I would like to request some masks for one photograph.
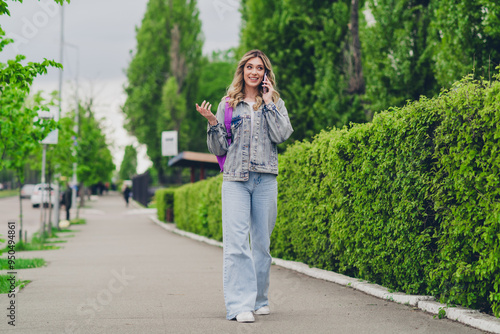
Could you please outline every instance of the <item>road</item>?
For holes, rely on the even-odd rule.
[[[0,198],[0,233],[4,239],[7,234],[8,228],[7,222],[14,221],[17,223],[16,229],[16,233],[18,237],[21,229],[19,224],[20,220],[20,208],[19,197],[14,197]],[[23,225],[22,229],[27,232],[28,238],[29,240],[34,233],[40,230],[42,220],[41,217],[41,211],[40,207],[36,208],[33,208],[29,199],[22,199]],[[46,221],[48,221],[48,213],[49,209],[45,208],[44,210],[46,214]],[[65,213],[62,210],[61,213]]]

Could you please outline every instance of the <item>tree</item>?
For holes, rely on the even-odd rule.
[[[40,63],[30,62],[26,65],[21,64],[25,57],[19,54],[14,59],[0,64],[0,170],[4,168],[15,169],[20,184],[23,182],[26,160],[29,154],[48,133],[57,127],[53,120],[47,121],[36,117],[39,111],[48,111],[48,107],[43,102],[40,95],[36,95],[32,107],[25,103],[30,91],[31,86],[35,77],[46,73],[48,67],[55,67],[62,68],[62,65],[52,60],[45,59]],[[0,26],[0,53],[6,45],[14,41],[5,37],[5,32]],[[0,0],[0,15],[11,15],[6,1]],[[22,205],[20,204],[21,230],[22,228]],[[55,0],[55,2],[62,5],[65,0]],[[23,0],[13,0],[21,2]]]
[[[232,80],[237,64],[232,56],[230,56],[229,51],[225,52],[213,52],[210,57],[203,57],[199,72],[199,85],[197,95],[195,102],[199,104],[204,100],[209,101],[212,105],[212,109],[214,112],[225,93]],[[198,114],[190,115],[190,126],[189,133],[192,138],[199,138],[199,140],[191,142],[190,149],[199,152],[208,152],[205,134],[207,124],[206,120]],[[188,110],[191,110],[190,106],[188,104]]]
[[[242,14],[243,26],[241,36],[240,56],[246,51],[256,48],[260,49],[269,56],[277,75],[277,87],[286,103],[294,130],[293,139],[298,140],[310,138],[322,129],[333,126],[341,126],[351,121],[365,121],[361,108],[353,103],[347,91],[350,73],[345,71],[343,58],[348,28],[350,0],[324,1],[319,0],[304,2],[295,0],[271,2],[262,0],[245,0],[242,4]]]
[[[176,78],[171,76],[164,85],[162,91],[161,116],[160,121],[163,125],[162,130],[174,130],[180,132],[182,123],[186,116],[186,111],[187,111],[185,98],[179,94],[179,87]],[[178,140],[185,145],[187,140]],[[184,134],[179,133],[179,137]],[[161,131],[159,135],[161,136]],[[184,133],[186,137],[188,136]]]
[[[360,32],[361,43],[363,50],[363,64],[366,82],[366,99],[372,112],[384,110],[392,106],[402,106],[408,99],[417,100],[421,95],[434,96],[439,90],[432,69],[432,56],[428,49],[431,42],[428,32],[428,27],[432,19],[432,11],[428,0],[367,0],[366,5],[373,15],[375,22],[370,25],[364,23]]]
[[[365,98],[372,111],[376,112],[394,106],[401,106],[408,100],[417,100],[422,94],[429,97],[436,95],[442,87],[449,88],[452,83],[473,72],[475,76],[488,78],[500,61],[500,6],[497,1],[489,0],[471,1],[459,0],[367,0],[365,9],[373,14],[375,23],[368,25],[365,21],[361,29],[361,41],[363,49],[363,63],[367,87]]]
[[[41,147],[40,141],[46,137],[50,131],[56,127],[56,123],[52,119],[48,120],[39,118],[37,113],[49,110],[49,105],[54,105],[53,101],[46,102],[39,92],[30,98],[26,98],[25,93],[19,90],[9,90],[10,93],[14,92],[18,93],[18,100],[13,99],[7,110],[7,117],[3,118],[0,126],[6,133],[13,137],[11,141],[5,140],[3,163],[6,168],[15,171],[19,187],[24,183],[24,176],[25,168],[31,154]],[[21,194],[19,191],[19,210],[20,235],[22,239],[23,225],[23,215]]]
[[[440,86],[450,87],[452,83],[469,73],[474,72],[477,77],[491,78],[496,66],[500,65],[500,5],[498,1],[492,0],[469,1],[465,0],[434,0],[432,4],[434,16],[429,29],[434,41],[432,46],[435,76]]]
[[[6,63],[0,63],[0,104],[3,108],[0,108],[0,168],[6,167],[6,162],[15,163],[18,155],[22,160],[22,155],[27,151],[49,132],[55,128],[55,122],[49,122],[39,119],[34,121],[38,110],[46,110],[44,106],[36,105],[30,108],[23,104],[29,94],[33,80],[36,76],[47,73],[47,67],[55,67],[62,68],[62,66],[54,61],[45,59],[40,63],[29,62],[26,66],[21,64],[25,57],[21,55],[17,55],[14,60],[10,60]],[[13,42],[13,40],[5,37],[5,31],[0,26],[0,53],[5,46]],[[10,15],[7,2],[3,0],[0,0],[0,15]],[[62,4],[65,0],[55,0],[57,3]],[[10,159],[6,160],[8,156]]]
[[[125,148],[124,156],[121,164],[119,173],[120,179],[125,180],[130,180],[137,172],[137,151],[133,145],[127,145]]]
[[[147,153],[154,165],[161,182],[164,178],[165,172],[166,159],[161,156],[161,133],[167,125],[162,120],[177,119],[176,124],[180,128],[188,128],[187,124],[181,125],[184,121],[188,122],[196,116],[193,107],[184,112],[184,119],[178,119],[186,105],[194,105],[198,81],[197,72],[201,55],[201,24],[195,0],[150,0],[141,26],[137,31],[137,48],[127,71],[128,83],[126,88],[127,98],[123,110],[126,116],[126,129],[132,134],[136,136],[139,142],[147,146]],[[164,91],[168,91],[170,95],[167,100],[180,101],[177,109],[163,110]],[[169,87],[164,87],[170,77],[175,78],[177,86],[177,98],[173,98],[171,90],[174,82],[170,81]],[[195,141],[189,136],[184,136],[188,141]],[[190,142],[180,144],[189,147]],[[171,110],[175,113],[168,117]]]
[[[115,168],[107,142],[100,123],[94,116],[92,102],[90,101],[84,106],[79,105],[79,127],[77,147],[77,175],[79,182],[81,206],[83,206],[85,188],[97,183],[109,181]]]

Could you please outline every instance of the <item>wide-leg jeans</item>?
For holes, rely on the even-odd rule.
[[[224,296],[227,313],[226,317],[230,320],[236,317],[239,313],[253,311],[268,304],[268,296],[270,269],[272,258],[270,254],[270,237],[276,221],[277,213],[277,184],[276,175],[272,174],[250,172],[249,181],[223,181],[222,190],[223,251],[223,278]]]

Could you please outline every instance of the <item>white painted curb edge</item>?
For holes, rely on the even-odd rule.
[[[424,311],[438,315],[441,309],[446,312],[446,317],[450,319],[484,331],[500,334],[500,319],[477,311],[461,307],[449,307],[445,304],[436,302],[432,296],[410,295],[397,292],[391,292],[386,288],[382,286],[333,272],[316,268],[311,268],[307,265],[303,263],[273,258],[273,263],[281,267],[299,272],[308,276],[332,282],[341,285],[350,287],[376,297],[387,300],[416,307]],[[216,246],[220,247],[224,246],[221,242],[178,229],[173,223],[165,223],[158,220],[156,216],[149,216],[152,221],[163,228],[174,233]]]
[[[157,217],[155,216],[149,216],[150,219],[155,223],[165,229],[169,231],[177,234],[183,236],[202,242],[204,242],[211,245],[217,246],[222,248],[223,247],[223,243],[218,241],[201,236],[193,233],[178,229],[175,225],[174,223],[167,223],[159,221]]]

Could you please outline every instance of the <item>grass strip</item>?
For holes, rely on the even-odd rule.
[[[86,220],[82,218],[78,218],[76,219],[77,218],[70,220],[72,226],[73,225],[77,225],[86,224]]]
[[[19,251],[27,251],[46,250],[50,250],[59,249],[60,247],[49,245],[47,245],[37,240],[31,240],[33,241],[27,243],[25,242],[17,242],[14,247],[16,252]],[[6,247],[1,250],[0,249],[0,253],[4,253],[9,251],[10,249]]]
[[[19,190],[15,189],[16,190],[6,190],[0,191],[0,198],[12,197],[20,195],[19,194]]]
[[[41,267],[45,265],[46,263],[44,259],[40,258],[33,258],[31,259],[15,259],[15,269],[24,269]],[[0,270],[11,270],[11,269],[9,261],[13,261],[5,258],[0,258]]]
[[[4,294],[12,292],[11,291],[11,282],[9,279],[13,276],[9,275],[0,275],[0,294]],[[29,280],[24,280],[22,281],[18,279],[15,282],[15,287],[23,288],[26,284],[30,282]]]
[[[47,245],[46,238],[40,239],[39,234],[35,233],[32,238],[30,242],[21,241],[16,243],[14,246],[14,250],[17,252],[18,251],[25,251],[46,250],[50,250],[59,249],[60,247],[55,246],[51,245]],[[0,254],[9,252],[10,248],[7,246],[0,250]]]

